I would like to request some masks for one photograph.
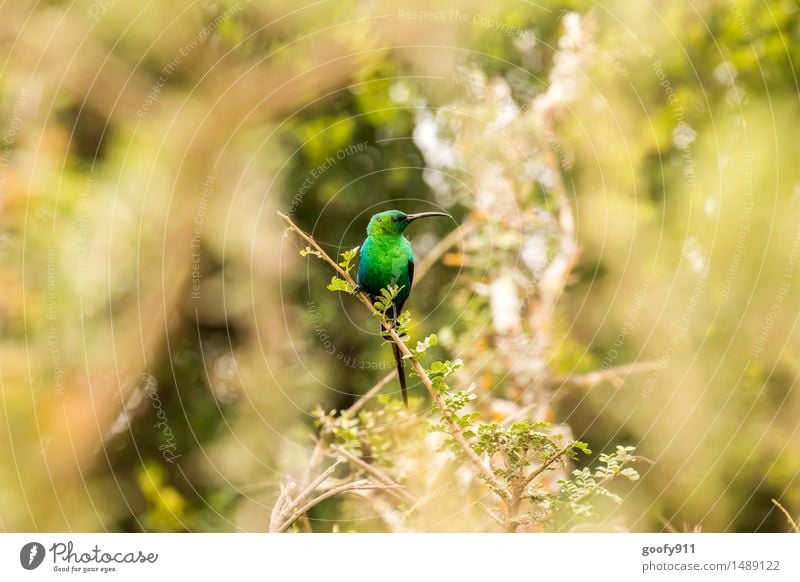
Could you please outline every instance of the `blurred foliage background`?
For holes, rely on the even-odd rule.
[[[0,7],[0,331],[0,529],[7,531],[264,531],[280,480],[303,467],[315,431],[311,410],[347,407],[391,368],[390,352],[375,336],[375,324],[353,299],[324,291],[331,274],[320,264],[301,258],[275,211],[286,211],[333,253],[359,245],[370,214],[395,207],[408,211],[447,209],[459,223],[475,224],[417,286],[409,304],[420,334],[439,332],[443,352],[465,358],[464,382],[476,382],[483,413],[503,416],[503,406],[531,408],[601,451],[630,443],[653,462],[597,520],[605,530],[787,531],[786,519],[769,501],[777,498],[793,515],[800,511],[799,279],[800,195],[798,80],[800,9],[795,1],[521,2],[297,2],[242,0],[154,3],[114,0],[39,3],[20,0]],[[576,255],[556,308],[524,334],[517,313],[547,294],[537,274],[559,254],[552,172],[538,160],[545,148],[556,156],[574,220]],[[337,497],[313,509],[310,522],[315,531],[385,529]],[[411,234],[418,256],[425,256],[455,223],[415,225]],[[419,529],[476,531],[483,526],[442,503],[444,514]]]

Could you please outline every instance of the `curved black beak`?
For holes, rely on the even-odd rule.
[[[405,216],[404,221],[409,223],[420,218],[439,216],[452,218],[449,214],[442,212],[421,212],[423,213],[408,214]]]

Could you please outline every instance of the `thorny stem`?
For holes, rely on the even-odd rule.
[[[407,346],[400,338],[389,321],[385,317],[380,317],[381,325],[393,343],[397,346],[404,357],[412,366],[426,388],[448,427],[450,435],[458,445],[466,457],[478,471],[478,475],[490,484],[497,494],[506,501],[510,499],[510,495],[506,486],[495,474],[492,468],[480,458],[466,439],[451,413],[447,408],[443,398],[433,387],[431,380],[423,367],[417,360]],[[318,253],[320,257],[332,267],[338,275],[354,288],[356,284],[348,272],[344,269],[321,248],[314,239],[300,228],[285,214],[278,212],[279,216],[289,225],[290,229],[294,231]],[[358,292],[357,297],[368,309],[374,315],[379,315],[372,303],[364,292]]]

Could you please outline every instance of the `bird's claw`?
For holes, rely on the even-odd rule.
[[[357,285],[353,288],[352,293],[354,295],[356,295],[363,291],[363,286],[359,285]]]

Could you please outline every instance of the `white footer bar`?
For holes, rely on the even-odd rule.
[[[697,580],[800,581],[800,535],[781,534],[298,534],[0,534],[0,580],[110,580],[116,581],[169,580],[171,576],[202,575],[202,580],[319,580],[325,582],[383,581],[421,582],[427,580],[499,582],[514,580],[578,580],[584,577],[618,580]]]

